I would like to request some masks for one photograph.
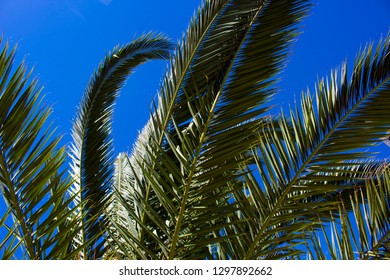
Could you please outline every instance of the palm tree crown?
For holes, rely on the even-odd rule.
[[[317,81],[314,92],[305,92],[289,111],[271,116],[272,96],[276,94],[279,74],[285,65],[291,43],[298,34],[300,21],[307,13],[311,5],[307,0],[215,0],[204,2],[193,18],[182,40],[171,55],[173,45],[163,35],[149,33],[108,53],[91,78],[74,119],[71,147],[61,147],[53,129],[47,122],[51,110],[43,105],[40,87],[22,63],[14,69],[15,51],[5,43],[0,52],[0,189],[8,209],[0,215],[0,226],[6,233],[0,243],[0,256],[6,260],[20,254],[27,259],[361,259],[390,259],[390,170],[387,163],[377,158],[366,148],[380,143],[390,135],[390,36],[368,46],[359,53],[350,71],[345,62],[327,78]],[[163,78],[149,118],[131,151],[115,155],[112,146],[111,127],[115,102],[124,83],[135,67],[151,59],[168,59],[170,64]]]

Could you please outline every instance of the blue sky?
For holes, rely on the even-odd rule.
[[[69,143],[71,124],[79,101],[93,71],[106,53],[116,45],[125,43],[145,32],[156,31],[164,33],[175,42],[179,40],[186,28],[196,8],[201,4],[201,0],[170,1],[86,0],[0,0],[0,32],[3,38],[19,45],[19,58],[25,57],[29,65],[35,67],[35,73],[44,87],[47,103],[53,105],[54,110],[52,116],[60,134],[64,134],[64,143]],[[337,67],[343,60],[347,59],[352,62],[357,51],[367,42],[371,40],[377,41],[381,35],[386,35],[390,27],[390,1],[386,0],[317,0],[311,14],[303,22],[303,33],[293,46],[289,64],[283,73],[283,79],[280,85],[281,91],[276,101],[286,105],[293,102],[307,86],[312,88],[318,77],[328,75],[331,68]],[[148,118],[150,101],[157,93],[161,78],[166,66],[166,62],[152,62],[138,68],[135,74],[131,76],[118,101],[116,109],[113,129],[116,152],[129,151],[136,137]]]

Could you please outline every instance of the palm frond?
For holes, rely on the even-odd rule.
[[[344,203],[340,204],[339,209],[338,218],[332,217],[329,228],[326,223],[322,225],[322,231],[312,235],[312,242],[308,245],[308,250],[313,258],[320,259],[390,259],[390,180],[389,167],[387,164],[383,169],[379,169],[373,174],[368,174],[364,186],[355,188],[354,192],[349,195],[349,203],[353,208],[345,207]]]
[[[258,229],[251,246],[247,251],[246,258],[256,258],[268,254],[263,245],[273,236],[272,232],[282,221],[289,221],[304,232],[310,220],[315,224],[316,215],[330,217],[325,212],[337,208],[339,203],[325,200],[309,202],[307,198],[321,193],[328,194],[343,189],[345,180],[349,179],[360,180],[354,169],[355,161],[370,158],[373,154],[365,149],[380,142],[389,130],[390,94],[390,51],[389,36],[374,49],[372,43],[357,57],[351,78],[348,83],[347,68],[345,64],[339,72],[332,72],[329,82],[320,81],[316,87],[315,102],[309,93],[302,96],[299,108],[292,109],[289,120],[283,114],[278,126],[284,137],[272,131],[273,127],[263,130],[259,139],[258,153],[260,174],[263,184],[262,189],[272,202]],[[296,229],[290,231],[281,228],[280,231],[298,238]],[[253,200],[262,198],[254,195]],[[366,178],[362,174],[361,181]],[[339,166],[345,166],[341,171]],[[303,199],[307,202],[302,204]]]
[[[71,172],[70,177],[63,168],[67,154],[49,121],[51,108],[44,103],[40,87],[23,62],[15,68],[15,48],[10,51],[7,43],[0,51],[0,192],[6,204],[5,212],[0,214],[0,258],[55,259],[246,259],[390,259],[390,167],[376,158],[370,147],[388,140],[390,128],[390,34],[376,46],[370,44],[357,56],[350,77],[346,64],[316,84],[314,96],[308,91],[290,111],[275,117],[267,117],[280,72],[284,67],[290,46],[299,30],[297,25],[310,7],[309,0],[206,0],[193,18],[173,56],[169,52],[172,46],[164,36],[149,33],[123,46],[114,47],[91,77],[74,121],[72,133],[73,142],[70,148]],[[140,134],[132,152],[114,156],[111,133],[114,105],[127,78],[137,66],[150,59],[169,59],[170,65],[163,78],[157,99],[152,105],[150,118]]]
[[[128,183],[129,192],[137,202],[138,208],[133,208],[127,203],[130,220],[139,231],[135,237],[129,233],[129,239],[138,240],[131,245],[136,253],[145,244],[157,251],[159,258],[212,258],[209,248],[215,243],[235,242],[236,235],[228,236],[221,233],[238,222],[230,217],[235,216],[240,207],[238,202],[231,203],[232,192],[239,193],[243,186],[239,179],[242,175],[238,166],[242,162],[251,161],[247,152],[256,142],[255,132],[262,126],[257,118],[269,108],[264,103],[271,97],[275,90],[273,86],[277,75],[284,64],[290,42],[296,34],[296,24],[309,8],[307,1],[206,1],[191,24],[171,63],[171,67],[166,75],[150,119],[140,136],[130,157],[130,165],[133,171]],[[229,251],[231,258],[240,258],[234,255]]]
[[[59,232],[59,223],[54,222],[58,217],[58,209],[67,208],[66,192],[70,182],[62,179],[63,171],[60,170],[65,160],[65,149],[59,145],[60,138],[53,136],[55,129],[47,122],[52,109],[42,101],[41,87],[39,87],[37,80],[33,79],[24,62],[20,63],[14,71],[16,46],[10,51],[7,42],[0,51],[0,189],[6,205],[6,210],[0,219],[1,230],[6,232],[6,238],[0,243],[0,250],[3,259],[17,256],[21,258],[38,259],[46,259],[52,250],[58,250],[58,254],[52,255],[53,259],[59,256],[64,245],[62,241],[56,236]],[[62,212],[64,218],[70,213]],[[64,227],[65,231],[70,229]]]
[[[106,57],[92,77],[85,93],[75,120],[72,133],[73,143],[71,150],[72,164],[75,192],[80,191],[80,196],[75,201],[76,205],[82,205],[79,213],[84,213],[82,220],[81,244],[89,243],[89,249],[83,253],[83,258],[100,258],[102,254],[102,246],[103,242],[101,230],[102,214],[112,190],[113,168],[114,157],[112,152],[111,126],[114,103],[122,86],[135,67],[151,59],[169,59],[171,45],[166,38],[160,35],[146,34],[128,44],[121,47],[117,47],[111,52]]]

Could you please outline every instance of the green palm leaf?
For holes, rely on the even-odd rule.
[[[278,227],[280,233],[292,236],[291,240],[302,239],[306,227],[311,227],[310,220],[315,224],[317,215],[330,218],[325,212],[339,207],[332,201],[314,201],[310,204],[310,196],[333,193],[345,187],[344,182],[348,179],[359,180],[359,174],[354,171],[356,160],[370,157],[370,152],[361,149],[379,143],[389,130],[388,118],[390,110],[389,94],[390,88],[390,51],[389,36],[374,49],[370,44],[356,59],[351,79],[348,83],[346,65],[344,64],[341,71],[333,72],[329,82],[320,81],[317,86],[315,103],[309,93],[302,96],[301,107],[291,111],[290,119],[282,117],[278,124],[283,136],[269,129],[262,131],[258,148],[260,173],[266,194],[261,196],[268,196],[268,201],[272,201],[263,217],[252,244],[247,251],[246,258],[255,258],[267,255],[266,242],[274,235],[273,230]],[[290,221],[294,226],[289,230],[281,221]],[[253,200],[262,199],[256,195]],[[362,173],[360,180],[366,179]]]
[[[172,46],[165,37],[148,33],[126,45],[114,48],[105,58],[91,77],[74,121],[70,151],[71,171],[69,177],[64,169],[67,154],[49,121],[50,109],[43,101],[40,88],[23,62],[15,68],[15,49],[10,50],[6,43],[0,51],[0,191],[7,209],[0,216],[0,232],[5,235],[0,242],[0,258],[7,259],[18,257],[30,259],[335,259],[386,259],[390,257],[389,193],[390,179],[389,167],[368,148],[387,140],[390,129],[390,34],[376,46],[369,44],[357,57],[350,77],[345,63],[327,79],[317,82],[314,95],[305,92],[297,105],[279,116],[267,117],[280,72],[285,64],[290,45],[299,31],[297,25],[310,7],[308,0],[208,0],[199,8],[172,57],[169,52]],[[111,132],[114,105],[126,80],[137,66],[152,59],[169,59],[170,65],[163,78],[157,99],[152,105],[150,118],[138,138],[131,153],[124,153],[114,156]]]
[[[6,232],[6,237],[0,244],[1,257],[6,259],[17,255],[22,258],[36,259],[57,258],[63,254],[66,246],[57,234],[63,230],[68,232],[69,228],[64,225],[60,231],[59,226],[58,209],[66,209],[69,202],[65,196],[70,183],[62,178],[64,172],[59,169],[63,166],[65,159],[65,150],[58,145],[60,138],[53,137],[54,129],[47,123],[51,108],[42,102],[41,90],[36,79],[30,79],[31,73],[23,62],[14,69],[16,47],[10,51],[7,42],[0,51],[0,190],[7,207],[0,220],[0,226]],[[62,216],[66,218],[69,213],[61,211]]]
[[[344,203],[339,206],[338,220],[333,216],[329,228],[325,223],[322,227],[322,232],[312,235],[312,244],[308,243],[308,250],[312,258],[323,259],[390,259],[390,185],[389,168],[387,165],[368,174],[363,186],[355,187],[353,192],[349,194],[349,203],[353,207],[345,207]]]
[[[158,258],[212,258],[208,247],[217,242],[234,242],[235,236],[221,234],[226,228],[233,227],[239,221],[230,221],[240,207],[239,203],[230,203],[231,192],[240,192],[243,186],[238,179],[242,175],[238,167],[239,163],[249,161],[248,151],[256,141],[255,133],[261,125],[256,118],[268,110],[265,104],[274,91],[275,76],[283,67],[289,44],[295,33],[295,24],[301,19],[308,7],[307,1],[207,1],[192,21],[183,41],[178,47],[170,69],[166,75],[152,116],[140,136],[129,160],[132,171],[125,188],[135,203],[125,203],[130,222],[138,231],[135,236],[129,232],[129,240],[138,240],[128,245],[132,247],[136,256],[142,245],[156,250]],[[234,258],[240,258],[229,251],[224,254]],[[116,225],[124,231],[129,225]]]
[[[135,67],[151,59],[165,59],[169,57],[170,44],[162,35],[147,34],[122,47],[117,47],[107,55],[92,78],[86,90],[73,126],[73,143],[71,151],[74,186],[74,191],[80,192],[80,196],[75,200],[75,204],[81,206],[80,213],[82,213],[82,231],[78,243],[83,244],[88,243],[88,250],[84,250],[82,258],[98,258],[102,256],[102,247],[104,243],[102,239],[102,213],[106,206],[112,188],[113,166],[114,157],[112,152],[111,126],[114,103],[122,86]]]

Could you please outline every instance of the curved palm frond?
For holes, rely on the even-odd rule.
[[[217,242],[235,242],[236,236],[221,234],[226,228],[233,227],[236,222],[230,222],[230,216],[235,215],[240,206],[238,202],[231,203],[232,192],[241,192],[243,187],[239,179],[242,175],[238,167],[239,163],[251,161],[247,152],[256,142],[255,132],[262,126],[257,118],[269,108],[265,103],[273,94],[275,78],[284,64],[290,42],[296,34],[296,24],[310,7],[307,1],[249,1],[206,1],[193,20],[172,61],[171,69],[166,74],[154,112],[139,138],[129,159],[132,173],[126,187],[135,204],[131,204],[122,199],[132,227],[138,230],[136,234],[128,232],[128,244],[137,258],[145,258],[139,252],[148,249],[153,252],[153,257],[170,259],[203,258],[213,258],[208,247]],[[241,258],[225,245],[225,254],[232,258]],[[129,225],[116,223],[117,227],[125,233]]]
[[[341,201],[309,201],[312,196],[332,193],[343,189],[345,180],[352,179],[359,180],[358,173],[354,172],[355,161],[369,158],[372,153],[363,149],[376,144],[388,133],[390,126],[388,121],[390,112],[390,38],[386,37],[375,49],[371,43],[356,59],[351,79],[347,81],[347,68],[345,63],[340,72],[333,72],[329,82],[320,81],[317,86],[315,103],[310,93],[302,96],[299,109],[291,110],[290,120],[284,116],[280,119],[278,129],[282,130],[283,138],[272,131],[272,127],[262,131],[259,138],[258,157],[260,174],[263,185],[259,192],[256,188],[250,189],[254,201],[267,200],[266,209],[259,209],[259,227],[254,229],[256,233],[250,246],[247,251],[246,258],[269,257],[269,248],[276,252],[293,240],[302,240],[308,227],[312,228],[310,221],[315,225],[318,221],[317,216],[329,218],[329,211],[337,209]],[[360,180],[366,180],[363,173]],[[288,242],[279,244],[282,239]],[[294,127],[292,132],[290,124]]]
[[[0,192],[6,203],[6,210],[0,219],[0,229],[6,232],[5,237],[0,244],[0,256],[4,259],[15,257],[33,259],[57,258],[64,254],[65,243],[61,236],[62,232],[71,229],[63,222],[71,213],[65,210],[69,202],[66,198],[66,193],[69,186],[69,181],[62,179],[64,172],[60,170],[65,160],[65,151],[63,147],[58,147],[60,138],[52,136],[55,130],[48,122],[51,108],[42,102],[42,93],[37,80],[33,79],[24,62],[20,64],[14,69],[16,47],[10,51],[7,42],[0,51]]]
[[[87,249],[83,250],[82,258],[101,258],[103,245],[101,224],[104,210],[111,191],[112,183],[114,158],[112,154],[111,124],[114,104],[122,86],[135,67],[151,59],[166,59],[170,57],[171,44],[162,35],[146,34],[128,44],[121,47],[117,47],[111,52],[106,57],[92,77],[82,100],[73,128],[73,144],[71,149],[72,165],[75,191],[80,192],[80,196],[75,200],[75,205],[82,205],[79,210],[82,215],[82,231],[79,237],[79,244],[89,244]]]

